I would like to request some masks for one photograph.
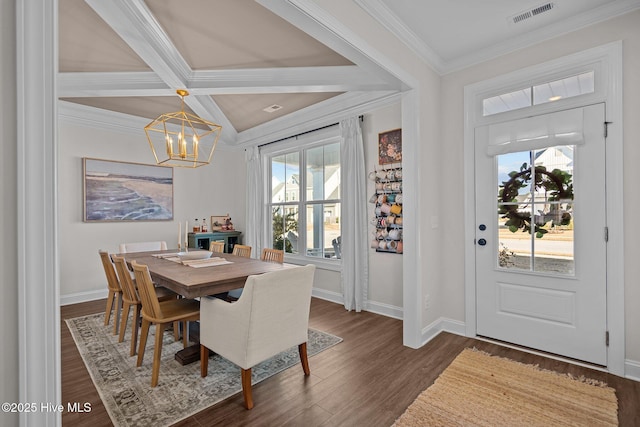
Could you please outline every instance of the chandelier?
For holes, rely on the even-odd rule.
[[[180,89],[175,92],[181,97],[181,111],[162,114],[144,128],[148,140],[157,164],[175,167],[189,167],[194,168],[210,164],[222,127],[185,111],[184,104],[184,97],[189,95],[188,90]]]

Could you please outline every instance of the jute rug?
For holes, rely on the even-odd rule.
[[[617,401],[615,390],[598,381],[571,377],[487,354],[473,349],[465,349],[427,390],[421,393],[394,425],[398,427],[419,426],[612,426],[618,426],[617,411]]]
[[[129,357],[130,337],[128,330],[123,342],[119,343],[111,331],[112,326],[104,327],[104,313],[65,320],[107,411],[115,426],[167,426],[190,416],[241,391],[241,377],[239,368],[217,354],[209,360],[208,377],[200,378],[199,362],[184,366],[174,360],[174,354],[183,347],[181,342],[175,342],[171,332],[165,332],[158,387],[150,387],[154,337],[153,327],[149,335],[143,366],[136,368],[136,356]],[[302,376],[297,346],[260,364],[252,369],[252,384],[259,382],[290,367],[298,367]],[[312,356],[342,341],[341,338],[320,331],[309,329],[308,355]],[[313,370],[313,360],[309,362]]]

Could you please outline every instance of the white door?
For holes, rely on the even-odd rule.
[[[496,339],[600,365],[607,365],[606,322],[606,241],[604,104],[575,109],[477,128],[475,132],[476,220],[476,294],[477,334]]]

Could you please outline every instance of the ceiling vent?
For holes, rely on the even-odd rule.
[[[509,18],[512,23],[516,24],[533,17],[549,11],[554,8],[554,4],[551,2],[545,4],[526,11],[521,12]]]
[[[275,104],[272,105],[263,109],[263,111],[267,112],[268,113],[272,113],[283,108],[282,106]]]

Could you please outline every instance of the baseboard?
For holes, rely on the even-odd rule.
[[[366,311],[400,320],[403,320],[403,309],[400,307],[394,306],[387,304],[370,301],[368,301],[366,305]]]
[[[625,377],[632,380],[640,382],[640,362],[627,359],[625,359]]]
[[[60,305],[62,306],[79,303],[97,300],[100,299],[105,299],[108,295],[108,291],[106,289],[102,290],[88,291],[65,295],[60,296]]]
[[[465,323],[460,321],[441,317],[425,327],[422,331],[422,347],[442,332],[447,332],[462,336],[466,336],[465,329]]]
[[[363,310],[388,317],[390,317],[401,320],[403,319],[403,312],[402,308],[382,303],[367,301]],[[343,295],[341,293],[315,288],[312,291],[312,296],[321,299],[331,302],[343,305],[344,301]]]
[[[342,294],[336,292],[324,290],[323,289],[313,288],[312,291],[312,296],[321,299],[329,301],[335,303],[339,304],[343,304],[344,300]]]

